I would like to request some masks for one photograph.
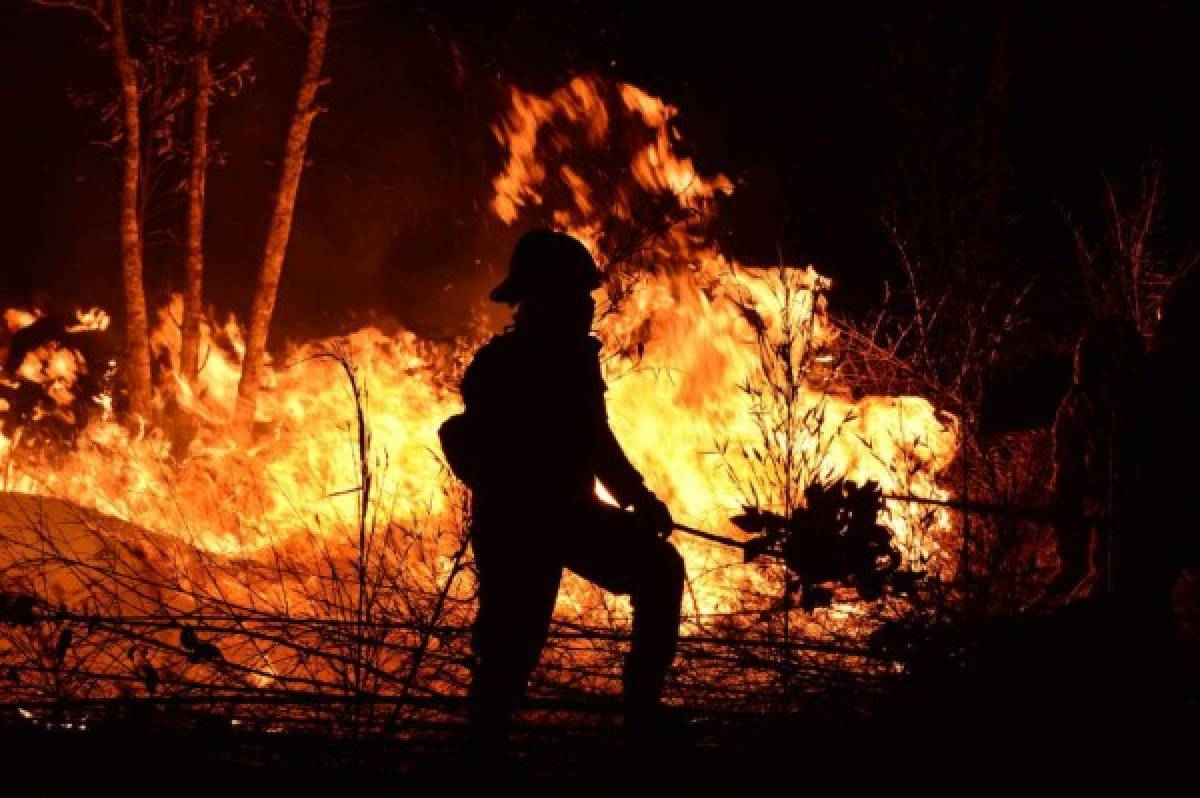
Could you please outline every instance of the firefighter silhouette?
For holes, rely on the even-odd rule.
[[[1113,537],[1123,534],[1130,520],[1134,473],[1132,434],[1136,401],[1134,388],[1143,357],[1143,345],[1137,329],[1128,321],[1114,319],[1095,322],[1082,335],[1075,350],[1073,383],[1060,404],[1054,422],[1054,474],[1053,497],[1060,567],[1046,594],[1051,599],[1083,598],[1109,588],[1112,575]]]
[[[1154,342],[1140,381],[1136,431],[1139,528],[1118,543],[1118,596],[1125,614],[1140,630],[1168,641],[1174,637],[1173,589],[1183,568],[1197,566],[1200,546],[1200,499],[1193,462],[1200,448],[1200,426],[1197,422],[1198,395],[1195,369],[1200,360],[1200,272],[1193,271],[1177,279],[1165,294]]]
[[[675,653],[685,572],[682,559],[667,539],[673,524],[668,508],[648,488],[617,442],[607,420],[598,340],[590,335],[595,305],[590,293],[601,285],[601,273],[584,245],[566,234],[538,229],[523,236],[514,249],[507,278],[491,292],[491,300],[517,306],[512,326],[478,350],[460,383],[466,411],[443,425],[442,444],[452,467],[472,490],[471,542],[478,570],[479,604],[472,642],[475,661],[469,695],[471,749],[484,755],[499,754],[506,744],[512,717],[545,643],[562,572],[564,567],[609,591],[630,596],[633,609],[632,643],[623,670],[623,693],[626,728],[632,735],[652,734],[667,717],[659,698]],[[606,505],[595,497],[597,479],[625,509]]]

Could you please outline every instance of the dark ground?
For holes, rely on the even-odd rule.
[[[1169,784],[1195,784],[1200,772],[1196,759],[1194,725],[1185,732],[1146,733],[1118,724],[1085,728],[1065,717],[1025,716],[998,727],[942,725],[935,717],[919,715],[838,728],[804,719],[763,719],[747,728],[725,730],[725,738],[675,752],[657,751],[648,757],[621,750],[614,735],[579,747],[544,741],[539,747],[524,746],[509,773],[485,775],[450,753],[430,753],[414,762],[404,747],[373,741],[349,742],[289,735],[219,735],[116,728],[91,732],[10,732],[3,735],[5,795],[190,796],[394,794],[401,791],[435,789],[454,795],[481,782],[577,790],[635,789],[645,784],[710,794],[782,787],[806,795],[831,789],[846,795],[940,795],[1079,794],[1123,783],[1138,787],[1141,794],[1162,794]]]
[[[582,793],[645,789],[744,795],[771,788],[796,794],[903,795],[1111,794],[1120,787],[1145,795],[1193,792],[1200,776],[1196,729],[1200,714],[1194,681],[1176,680],[1162,658],[1135,658],[1109,634],[1094,612],[1079,609],[1053,616],[995,621],[925,637],[924,654],[913,649],[908,677],[877,697],[810,701],[786,715],[692,715],[687,744],[634,753],[622,747],[616,725],[605,718],[589,732],[540,731],[528,725],[516,738],[513,768],[502,774],[486,774],[457,756],[457,728],[423,736],[419,745],[373,736],[357,740],[233,729],[221,720],[154,722],[149,714],[80,732],[9,726],[0,739],[6,795],[236,795],[458,793],[475,788]]]

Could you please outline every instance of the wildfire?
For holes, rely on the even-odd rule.
[[[837,368],[844,345],[826,307],[827,280],[810,267],[750,268],[725,256],[701,231],[733,184],[724,176],[701,176],[690,159],[676,152],[675,108],[634,86],[580,76],[548,97],[512,90],[510,109],[492,130],[509,157],[493,185],[492,211],[507,224],[530,212],[543,212],[586,242],[608,268],[607,300],[595,329],[605,345],[611,423],[631,458],[683,522],[731,533],[727,519],[749,503],[786,510],[810,479],[838,477],[877,481],[888,492],[942,495],[935,478],[956,453],[955,422],[921,397],[856,396]],[[170,365],[158,398],[164,423],[134,431],[116,421],[110,397],[85,397],[96,405],[75,446],[44,452],[14,424],[0,430],[4,490],[64,499],[138,525],[173,546],[239,562],[271,563],[282,552],[314,562],[313,569],[260,587],[238,583],[250,602],[285,603],[295,584],[314,578],[329,551],[351,562],[367,517],[375,528],[418,530],[405,556],[434,564],[425,578],[434,582],[450,574],[452,551],[425,529],[462,529],[461,505],[440,459],[436,431],[441,421],[461,409],[455,388],[464,356],[482,342],[485,331],[453,348],[422,341],[412,333],[367,327],[341,339],[298,344],[270,367],[258,408],[258,436],[249,448],[228,432],[243,352],[242,329],[235,319],[204,325],[199,378],[193,385],[178,377],[180,299],[159,309],[152,345],[159,362]],[[682,540],[691,575],[690,610],[697,617],[745,607],[748,595],[778,593],[778,571],[701,542]],[[78,404],[77,376],[90,365],[73,349],[51,344],[31,350],[9,379],[38,383],[64,415]],[[944,517],[907,517],[899,507],[886,520],[908,560],[933,571],[941,564]],[[578,582],[567,582],[559,611],[580,618],[615,605]],[[104,329],[108,316],[96,310],[80,314],[70,332]],[[38,320],[34,312],[9,309],[4,318],[14,332]],[[368,435],[355,432],[356,406],[363,410]]]

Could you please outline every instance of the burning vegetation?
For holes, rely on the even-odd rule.
[[[172,783],[219,758],[311,774],[489,770],[510,742],[531,775],[602,781],[658,762],[675,787],[803,772],[806,782],[892,791],[914,776],[972,792],[1014,763],[1031,764],[1027,782],[1081,759],[1124,762],[1133,744],[1173,757],[1195,717],[1197,494],[1179,455],[1200,448],[1188,375],[1200,349],[1195,243],[1176,222],[1197,209],[1163,187],[1189,184],[1190,144],[1124,180],[1101,175],[1098,198],[1061,189],[1099,149],[1043,176],[1071,136],[1047,135],[1061,99],[1043,81],[1075,73],[1056,59],[1091,51],[1076,29],[1124,32],[1127,19],[1005,6],[940,15],[898,9],[873,22],[831,7],[813,15],[831,24],[767,35],[755,13],[741,44],[778,40],[786,57],[689,60],[661,80],[646,68],[683,51],[720,52],[726,32],[673,12],[655,37],[648,8],[578,35],[614,10],[568,7],[561,67],[494,54],[545,42],[550,29],[519,15],[314,0],[26,0],[69,25],[83,63],[104,65],[67,92],[72,114],[87,113],[112,178],[86,186],[110,228],[69,237],[96,251],[77,261],[44,237],[11,255],[31,279],[0,303],[0,721],[11,751],[124,768]],[[846,43],[871,60],[867,72],[807,73]],[[746,92],[697,118],[696,91]],[[482,302],[493,266],[515,240],[507,278]],[[420,17],[422,51],[390,39]],[[376,79],[436,67],[431,82]],[[786,91],[761,68],[786,61]],[[1098,159],[1115,171],[1134,149]],[[652,38],[654,59],[626,62]],[[1136,73],[1158,80],[1168,57]]]
[[[84,311],[66,325],[35,309],[9,309],[0,456],[5,492],[0,517],[5,623],[0,651],[9,703],[41,719],[84,724],[117,697],[222,710],[238,723],[281,724],[284,717],[347,728],[408,729],[454,712],[467,678],[466,632],[474,609],[466,496],[442,462],[435,431],[461,407],[455,388],[463,363],[489,330],[449,344],[425,341],[407,330],[366,327],[344,337],[294,344],[278,359],[265,359],[251,430],[238,424],[239,388],[248,339],[238,320],[199,320],[196,376],[181,361],[184,300],[177,295],[155,313],[150,343],[156,372],[152,411],[133,413],[124,363],[87,356],[108,324],[103,310]],[[866,635],[884,621],[908,615],[945,590],[956,569],[960,531],[949,509],[883,499],[883,495],[948,498],[942,476],[958,454],[957,415],[917,395],[874,393],[865,372],[895,365],[826,307],[829,282],[810,266],[741,264],[721,252],[708,234],[730,180],[698,174],[691,160],[676,153],[672,106],[634,86],[581,76],[546,97],[513,89],[508,111],[492,128],[509,158],[493,182],[492,213],[510,225],[527,213],[546,217],[587,243],[607,272],[596,334],[602,339],[612,425],[628,454],[682,522],[745,541],[744,529],[784,531],[788,518],[835,522],[831,540],[797,527],[781,546],[794,569],[695,537],[676,537],[688,566],[683,647],[671,691],[675,699],[712,707],[750,707],[821,686],[802,675],[854,664],[855,678],[892,669],[886,660],[871,668]],[[573,578],[560,591],[553,642],[539,672],[536,693],[553,706],[586,691],[612,692],[628,606]],[[854,509],[847,527],[825,501],[835,492]]]

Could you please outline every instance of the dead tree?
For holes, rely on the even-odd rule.
[[[181,0],[139,1],[127,4],[124,0],[34,0],[35,5],[50,8],[65,8],[85,14],[97,24],[102,33],[97,46],[112,56],[117,79],[115,96],[100,101],[99,117],[115,120],[111,144],[120,146],[121,180],[118,229],[121,252],[126,341],[125,380],[131,415],[146,421],[153,414],[153,387],[149,335],[149,318],[144,283],[144,252],[154,233],[148,220],[148,208],[182,182],[175,179],[175,167],[186,148],[180,146],[175,120],[189,93],[181,81],[185,66],[190,65],[187,4]],[[193,9],[203,23],[203,11],[210,4],[197,0]],[[203,164],[207,157],[203,151],[198,154]],[[203,114],[207,116],[207,88]]]
[[[92,18],[103,31],[106,46],[110,49],[118,80],[118,103],[121,147],[121,186],[119,208],[119,233],[125,306],[126,378],[130,412],[136,417],[149,420],[152,410],[152,384],[149,341],[149,326],[143,278],[143,236],[140,204],[143,163],[140,109],[143,92],[139,60],[132,55],[124,0],[36,0],[36,5],[52,8],[65,8],[81,12]]]
[[[143,279],[142,242],[139,208],[139,177],[141,168],[140,89],[137,63],[130,52],[126,30],[123,0],[112,0],[110,7],[110,26],[113,55],[120,82],[124,135],[122,162],[122,185],[120,205],[120,234],[126,317],[126,343],[128,350],[128,388],[131,412],[145,419],[150,417],[152,407],[148,317]]]
[[[313,0],[302,4],[297,16],[303,17],[307,28],[307,49],[305,63],[286,140],[279,185],[261,264],[251,312],[242,372],[238,390],[236,417],[240,426],[247,427],[253,422],[262,375],[262,369],[268,334],[292,223],[300,180],[305,164],[306,148],[311,125],[321,109],[317,103],[317,93],[323,83],[322,72],[331,11],[330,0]]]
[[[854,338],[865,347],[875,375],[894,383],[889,392],[909,386],[958,417],[961,444],[952,476],[960,495],[1001,499],[997,487],[1010,466],[983,436],[981,412],[987,378],[1017,353],[1015,342],[1026,326],[1031,280],[1022,277],[1021,226],[1014,189],[1009,120],[1011,74],[1025,34],[1020,14],[1003,8],[939,23],[921,14],[890,32],[890,54],[884,74],[888,98],[897,123],[898,154],[881,218],[903,276],[899,291],[885,293],[883,312]],[[962,514],[957,583],[976,592],[989,589],[995,579],[973,580],[973,559],[996,559],[1016,536],[1003,536],[996,525]],[[991,41],[988,48],[977,47],[980,40]]]
[[[250,67],[249,61],[227,70],[213,69],[212,51],[221,33],[240,23],[261,21],[262,13],[254,7],[231,0],[192,0],[189,15],[187,42],[188,57],[183,60],[190,66],[191,124],[188,158],[184,301],[181,329],[180,375],[193,384],[199,372],[199,343],[201,322],[203,315],[204,231],[206,208],[206,182],[210,159],[209,113],[214,100],[220,93],[234,94],[247,78]]]
[[[181,377],[190,382],[195,380],[198,370],[198,344],[200,321],[203,311],[203,239],[206,181],[208,162],[208,118],[212,95],[212,75],[210,60],[213,28],[205,0],[193,0],[191,27],[194,48],[193,65],[193,98],[190,165],[188,184],[186,270],[180,358]]]

